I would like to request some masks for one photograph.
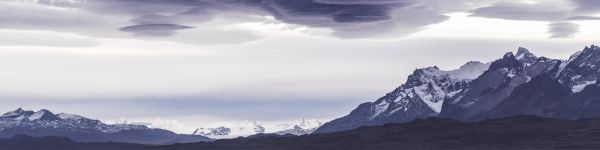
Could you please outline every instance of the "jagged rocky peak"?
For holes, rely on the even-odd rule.
[[[525,54],[531,54],[529,50],[527,48],[523,47],[518,47],[517,53],[517,57],[518,56]]]
[[[495,61],[490,65],[489,70],[495,70],[503,68],[521,68],[523,67],[523,63],[517,59],[513,53],[511,52],[507,52],[502,58]]]
[[[508,52],[504,54],[502,59],[511,58],[515,58],[515,56],[513,52]]]
[[[526,64],[526,65],[530,65],[536,62],[537,60],[537,56],[532,53],[527,49],[523,47],[519,47],[516,54],[516,59]]]
[[[409,77],[406,83],[409,85],[416,83],[410,83],[413,82],[418,81],[416,84],[423,84],[428,82],[423,82],[423,80],[429,81],[430,79],[437,80],[448,80],[456,82],[461,82],[467,80],[471,80],[476,78],[489,68],[490,63],[484,63],[477,61],[470,61],[465,64],[460,67],[460,68],[452,70],[442,70],[436,66],[419,69],[416,69]]]
[[[599,47],[593,44],[592,45],[588,47],[587,45],[585,48],[586,49],[599,49]]]
[[[586,46],[583,50],[578,52],[574,54],[566,61],[560,64],[559,68],[555,76],[560,83],[565,85],[571,88],[573,93],[577,93],[581,91],[584,87],[588,85],[595,84],[600,73],[600,49],[597,45],[592,45],[588,47]]]
[[[517,50],[516,54],[512,52],[508,52],[500,59],[494,61],[491,65],[489,70],[491,71],[499,69],[512,70],[514,73],[515,69],[518,70],[534,65],[537,61],[538,63],[538,57],[532,53],[527,49],[523,47],[519,47]],[[546,58],[541,58],[544,59],[548,59]]]
[[[586,62],[593,61],[589,63],[597,63],[600,56],[600,49],[598,46],[592,45],[588,47],[587,46],[581,51],[577,52],[571,56],[567,62],[576,62],[574,61],[581,62]]]

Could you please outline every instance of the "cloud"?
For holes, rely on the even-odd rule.
[[[41,30],[80,33],[84,33],[90,35],[97,33],[115,33],[114,29],[111,29],[111,24],[115,19],[83,11],[77,11],[64,8],[35,3],[29,3],[9,1],[4,1],[0,3],[0,28],[1,29]]]
[[[403,2],[412,2],[409,0],[314,0],[314,2],[324,4],[336,4],[345,5],[364,4],[391,4]]]
[[[585,20],[600,20],[600,17],[590,16],[572,16],[574,17],[570,17],[565,20],[569,20],[576,21]]]
[[[572,0],[576,5],[575,13],[584,13],[588,14],[592,13],[596,13],[600,12],[600,1],[596,0]]]
[[[429,8],[430,4],[415,0],[286,0],[232,0],[228,1],[216,0],[104,0],[90,1],[43,0],[36,3],[26,3],[31,7],[44,8],[46,12],[37,11],[21,11],[19,15],[6,10],[8,14],[0,18],[15,28],[24,28],[21,26],[29,26],[29,28],[76,32],[91,35],[96,35],[85,32],[93,32],[99,27],[107,30],[131,32],[131,30],[123,30],[122,27],[133,25],[158,24],[170,24],[182,26],[194,26],[211,21],[225,13],[236,12],[249,16],[272,16],[282,22],[318,28],[327,28],[332,30],[336,36],[347,38],[365,38],[387,34],[404,35],[416,32],[429,25],[439,23],[447,19],[443,12]],[[176,30],[163,31],[165,32],[149,33],[151,35],[169,36],[180,31]],[[72,16],[81,13],[90,16]],[[18,4],[19,0],[13,0],[11,4]],[[24,15],[24,19],[11,17]],[[111,35],[124,36],[112,32]],[[18,8],[24,10],[31,8]],[[26,5],[22,3],[18,5]]]
[[[192,31],[183,29],[154,25],[171,25],[202,28],[208,23],[220,18],[228,17],[232,20],[238,19],[238,22],[224,22],[217,26],[221,27],[245,21],[250,22],[265,22],[261,17],[270,16],[284,23],[331,30],[333,36],[344,38],[395,38],[409,35],[427,28],[428,26],[446,21],[449,17],[444,14],[455,12],[471,12],[473,16],[514,20],[528,20],[554,22],[559,22],[571,19],[583,19],[570,14],[574,9],[580,12],[590,12],[597,9],[597,1],[588,0],[558,1],[539,0],[518,2],[513,1],[509,2],[497,0],[458,0],[454,1],[432,0],[151,0],[21,0],[10,0],[0,2],[0,28],[46,30],[77,33],[90,36],[129,38],[132,32],[138,38],[143,35],[163,38],[168,41],[173,41],[169,37],[177,35],[176,33]],[[138,26],[153,26],[153,31],[145,30],[129,29]],[[200,34],[201,38],[209,39],[220,34]],[[578,16],[587,16],[585,13]],[[241,33],[247,35],[253,33]],[[247,39],[252,41],[257,39]]]
[[[242,31],[230,32],[223,27],[233,23],[237,23],[245,20],[240,20],[225,22],[218,22],[222,24],[204,24],[215,19],[215,14],[200,8],[209,7],[204,4],[179,1],[154,1],[146,3],[142,1],[132,0],[122,0],[84,1],[70,0],[67,4],[65,0],[44,0],[38,1],[10,0],[0,2],[0,29],[62,32],[81,35],[89,37],[108,38],[135,38],[147,40],[149,36],[154,40],[160,40],[184,43],[189,43],[192,39],[181,40],[172,36],[179,31],[193,27],[200,27],[210,29],[211,32],[204,34],[197,34],[195,39],[221,39],[220,35],[228,35],[234,37],[244,37],[233,40],[207,40],[192,44],[225,44],[229,41],[236,43],[256,40],[263,37],[247,35],[254,35],[253,31]],[[220,31],[228,33],[226,34],[219,34]],[[223,17],[226,21],[229,18]],[[216,41],[216,43],[211,43],[211,41]],[[242,17],[238,17],[234,19],[239,19]]]
[[[556,23],[552,23],[548,25],[548,33],[549,33],[551,38],[566,38],[573,37],[575,33],[579,32],[579,25],[575,24],[576,23],[564,22],[560,22]]]
[[[554,3],[535,3],[513,2],[499,2],[487,7],[478,8],[472,11],[472,16],[484,17],[491,18],[496,18],[512,20],[527,20],[546,21],[550,21],[561,20],[568,17],[569,10],[564,7]]]
[[[120,28],[121,31],[130,32],[136,35],[145,36],[170,36],[174,34],[176,30],[182,30],[194,28],[194,27],[178,25],[174,24],[144,24],[140,25],[136,25],[124,27]]]
[[[98,41],[92,38],[71,34],[58,33],[54,32],[44,31],[26,31],[4,30],[0,30],[0,46],[32,46],[55,47],[92,47],[98,45]]]
[[[586,20],[598,20],[600,18],[596,17],[583,15],[579,16],[574,14],[573,11],[589,12],[593,10],[598,10],[600,2],[593,0],[556,1],[544,1],[539,1],[504,2],[499,2],[489,6],[478,8],[472,11],[472,16],[491,18],[495,18],[511,20],[538,21],[544,21],[549,22],[547,34],[548,32],[551,38],[572,38],[579,30],[579,25],[567,21]]]
[[[421,30],[429,25],[436,24],[442,22],[449,17],[443,15],[444,12],[427,7],[429,4],[413,0],[316,0],[296,0],[292,1],[286,0],[266,0],[256,6],[255,7],[270,14],[279,20],[288,23],[320,28],[329,28],[334,32],[333,35],[344,38],[368,38],[386,36],[401,36],[413,33]]]

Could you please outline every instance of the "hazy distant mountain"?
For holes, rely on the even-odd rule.
[[[314,133],[321,133],[347,130],[366,125],[379,125],[392,122],[398,123],[408,122],[417,118],[426,118],[435,116],[451,118],[464,121],[477,121],[489,118],[494,118],[518,115],[532,115],[555,118],[573,119],[595,117],[600,117],[600,85],[596,83],[600,73],[600,47],[592,45],[573,55],[566,61],[536,56],[524,48],[519,48],[516,54],[511,52],[507,53],[501,58],[490,63],[469,62],[459,69],[450,71],[443,71],[433,67],[415,70],[408,78],[406,83],[374,102],[364,103],[360,105],[348,115],[334,120],[323,125]]]
[[[302,135],[309,134],[313,132],[318,128],[324,124],[320,121],[315,119],[303,119],[298,121],[280,124],[278,124],[275,130],[279,130],[273,133],[280,135],[285,135],[289,134],[294,135]]]
[[[37,112],[24,110],[20,108],[6,113],[0,116],[0,138],[8,138],[19,134],[35,136],[56,136],[67,137],[76,141],[89,142],[107,142],[107,141],[122,142],[152,144],[163,144],[181,142],[190,142],[207,141],[211,139],[206,137],[197,135],[181,135],[167,130],[159,129],[153,129],[142,125],[120,124],[106,124],[98,120],[91,119],[77,115],[61,113],[55,114],[47,110],[43,109]]]
[[[193,133],[195,135],[201,135],[209,137],[218,139],[223,138],[233,138],[241,136],[247,136],[259,134],[268,134],[287,135],[285,134],[299,135],[310,134],[323,124],[321,121],[314,119],[303,119],[296,121],[283,123],[273,124],[267,124],[259,122],[253,122],[249,121],[234,123],[224,123],[220,126],[214,127],[201,128],[197,128]]]

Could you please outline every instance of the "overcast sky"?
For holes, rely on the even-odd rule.
[[[337,0],[0,0],[0,111],[5,112],[21,107],[35,110],[45,108],[57,112],[74,113],[107,121],[125,118],[130,120],[152,122],[158,119],[176,124],[179,132],[188,132],[189,128],[208,125],[224,121],[256,120],[276,122],[303,118],[332,119],[345,115],[362,102],[373,101],[402,84],[414,69],[435,65],[443,69],[454,69],[471,60],[488,62],[501,57],[505,53],[524,46],[537,55],[563,59],[587,45],[600,43],[600,1],[592,0]]]

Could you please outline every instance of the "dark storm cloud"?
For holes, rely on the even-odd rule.
[[[377,21],[388,20],[392,18],[389,13],[393,8],[400,7],[407,4],[386,5],[366,4],[329,4],[317,3],[311,0],[269,0],[271,1],[266,1],[262,7],[263,8],[279,19],[289,22],[319,26],[320,25],[326,26],[336,23],[352,23],[373,22]],[[318,20],[306,20],[302,17],[316,17],[330,19],[332,22],[328,24],[320,24],[324,22],[312,22]]]
[[[561,22],[557,23],[552,23],[548,25],[548,32],[551,36],[549,37],[554,38],[566,38],[573,37],[575,33],[579,32],[579,25],[573,23],[565,22]]]
[[[348,1],[344,0],[332,1],[294,0],[265,0],[258,4],[259,8],[267,12],[275,18],[284,22],[315,27],[331,28],[336,36],[346,38],[359,38],[383,35],[387,33],[393,33],[397,35],[404,35],[418,31],[428,25],[439,23],[447,19],[441,12],[421,7],[415,7],[417,3],[409,1],[392,1],[388,0],[380,1],[364,1],[354,0]]]

